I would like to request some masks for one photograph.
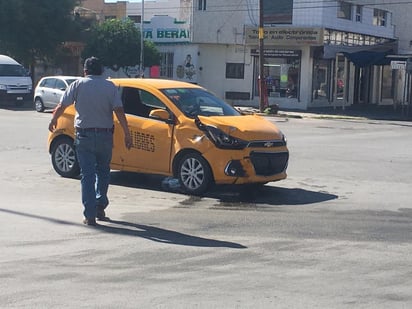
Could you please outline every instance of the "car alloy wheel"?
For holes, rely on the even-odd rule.
[[[44,109],[44,105],[41,99],[40,98],[36,98],[34,105],[35,105],[35,110],[38,112],[43,112],[45,108]]]
[[[211,170],[208,163],[200,154],[194,152],[184,155],[180,160],[178,168],[178,178],[184,191],[189,194],[198,195],[204,193],[209,187],[212,182],[212,175]]]
[[[52,148],[51,155],[53,167],[58,174],[64,177],[72,178],[76,177],[80,174],[80,170],[76,155],[73,144],[73,140],[67,137],[63,137],[54,142]]]

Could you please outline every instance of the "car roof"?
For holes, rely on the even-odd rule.
[[[115,85],[128,86],[140,86],[153,87],[158,89],[177,88],[202,88],[200,85],[194,84],[182,81],[172,80],[167,79],[147,78],[112,78],[108,80],[111,80]]]
[[[5,55],[0,55],[0,63],[3,64],[8,64],[19,65],[21,64],[17,62],[17,61],[10,57]]]
[[[72,76],[58,75],[55,75],[51,76],[45,76],[41,79],[53,78],[68,79],[78,79],[82,77],[80,76]]]

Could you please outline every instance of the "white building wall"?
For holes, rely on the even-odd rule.
[[[243,44],[243,29],[245,17],[246,0],[237,1],[229,0],[225,1],[217,0],[207,0],[207,10],[203,11],[194,7],[193,14],[193,32],[193,42],[196,43],[232,44]]]
[[[412,4],[410,0],[398,0],[400,1],[395,1],[391,4],[387,2],[383,7],[392,12],[393,23],[395,28],[395,35],[398,40],[398,54],[412,54],[412,31],[411,33],[412,25]]]
[[[201,85],[208,89],[212,90],[218,97],[225,98],[226,91],[240,91],[252,93],[253,67],[252,58],[248,50],[241,46],[238,47],[229,45],[200,44],[199,47],[200,54],[198,58],[199,73],[198,80]],[[245,79],[226,79],[226,62],[239,63],[245,63]]]
[[[179,19],[181,18],[180,14],[181,14],[180,4],[181,0],[144,0],[144,20],[150,20],[153,16],[158,15],[167,15]],[[142,3],[131,2],[127,2],[126,9],[126,15],[131,16],[129,15],[141,16],[142,10]]]
[[[375,8],[391,10],[394,5],[387,5],[391,1],[373,0],[346,0],[353,4],[352,20],[337,18],[338,1],[324,0],[317,1],[299,0],[294,0],[293,19],[293,26],[304,27],[319,27],[328,28],[336,30],[346,31],[390,38],[393,37],[394,27],[392,24],[392,17],[389,13],[387,27],[378,27],[373,25],[373,9]],[[253,15],[252,20],[259,21],[258,12],[259,0],[247,1],[253,9],[247,12]],[[355,15],[355,4],[363,5],[363,17],[362,22],[356,22],[354,17]],[[410,2],[410,0],[399,0],[402,2]],[[384,1],[385,5],[381,5]]]

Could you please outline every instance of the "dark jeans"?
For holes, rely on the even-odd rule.
[[[112,132],[98,131],[82,131],[76,133],[75,147],[81,171],[81,187],[82,201],[84,208],[84,216],[87,218],[96,218],[96,206],[106,208],[109,203],[107,195],[110,178],[110,165],[112,154],[113,140],[113,136]]]

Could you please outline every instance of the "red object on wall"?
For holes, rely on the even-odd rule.
[[[150,69],[150,77],[160,77],[160,66],[152,66]]]

